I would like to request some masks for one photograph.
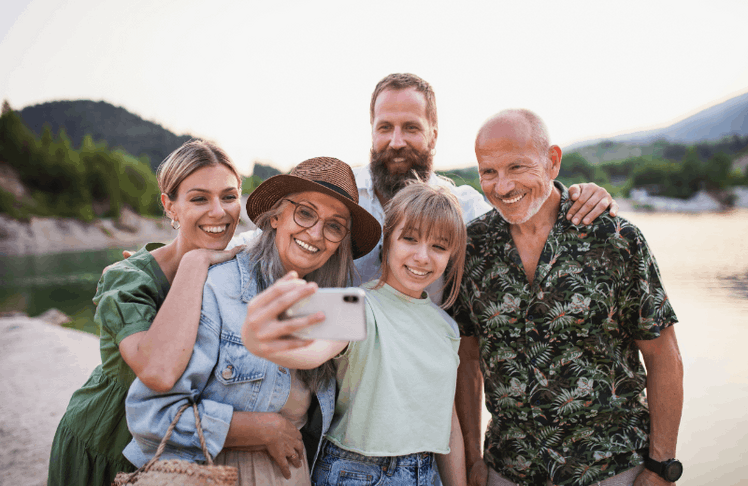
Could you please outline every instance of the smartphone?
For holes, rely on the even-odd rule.
[[[296,303],[285,312],[283,318],[301,317],[321,311],[325,313],[325,320],[319,323],[294,332],[295,336],[307,339],[323,339],[347,341],[359,341],[366,338],[365,298],[365,292],[361,289],[352,287],[350,288],[320,288],[312,295]]]

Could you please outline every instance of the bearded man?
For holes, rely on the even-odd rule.
[[[448,187],[460,202],[466,223],[489,211],[491,207],[480,193],[468,185],[456,187],[452,182],[436,175],[433,170],[433,160],[438,133],[438,121],[434,90],[428,82],[413,74],[395,73],[385,77],[377,84],[372,94],[370,104],[370,121],[372,129],[372,140],[370,164],[355,168],[354,172],[359,192],[359,203],[382,224],[384,223],[384,206],[408,181],[416,179]],[[570,186],[569,191],[572,199],[576,201],[568,216],[578,223],[583,220],[584,224],[588,224],[610,207],[611,215],[617,213],[619,207],[606,190],[591,183]],[[363,283],[378,276],[381,262],[382,238],[378,246],[367,255],[354,261]],[[441,289],[444,281],[440,278],[426,290],[437,305],[441,302]]]

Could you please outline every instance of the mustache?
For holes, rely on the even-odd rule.
[[[395,150],[388,147],[380,151],[371,150],[370,165],[374,186],[386,199],[390,199],[411,180],[418,179],[425,181],[430,177],[432,171],[433,157],[431,149],[421,152],[408,146]],[[404,158],[409,168],[405,173],[391,173],[387,167],[394,158]]]
[[[512,199],[519,196],[523,194],[523,192],[521,191],[514,190],[507,194],[497,194],[498,197],[502,199]]]
[[[371,159],[373,163],[387,163],[392,161],[397,158],[403,158],[411,164],[412,168],[429,167],[428,160],[424,160],[424,155],[411,147],[407,146],[397,149],[393,149],[388,147],[381,151],[377,152],[372,151],[372,155]]]

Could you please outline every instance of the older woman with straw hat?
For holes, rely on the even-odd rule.
[[[290,174],[272,177],[259,186],[247,200],[247,214],[261,231],[236,258],[211,268],[204,289],[201,320],[194,350],[186,370],[172,390],[163,394],[153,392],[137,379],[131,388],[126,403],[128,423],[134,438],[123,454],[138,467],[150,459],[179,407],[189,401],[197,402],[208,450],[219,464],[236,465],[240,472],[240,484],[310,484],[309,474],[321,438],[307,441],[301,429],[311,420],[312,410],[321,418],[318,432],[324,435],[331,422],[335,404],[335,376],[330,362],[311,371],[299,371],[279,366],[251,354],[243,345],[240,334],[248,303],[255,295],[272,285],[293,289],[286,298],[295,299],[314,292],[317,287],[342,287],[350,284],[354,273],[353,259],[367,254],[378,242],[382,230],[376,219],[358,205],[358,193],[351,168],[339,159],[320,157],[301,162]],[[204,460],[197,436],[194,416],[185,413],[179,420],[162,458],[177,458],[198,461]],[[285,435],[288,440],[275,442],[272,450],[262,445],[262,434]],[[276,412],[284,421],[263,420],[263,414],[251,412]]]

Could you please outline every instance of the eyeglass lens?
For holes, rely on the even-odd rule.
[[[303,227],[309,228],[315,225],[320,218],[314,209],[300,203],[296,203],[296,207],[294,213],[294,218],[297,224]],[[347,228],[340,222],[333,220],[325,220],[323,224],[323,233],[325,237],[332,242],[339,242],[347,235]]]

